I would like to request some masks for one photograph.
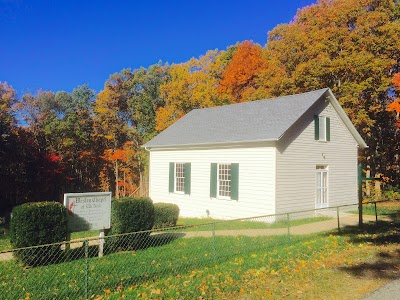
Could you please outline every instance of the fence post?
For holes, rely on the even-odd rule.
[[[85,255],[85,299],[89,299],[89,258],[89,241],[87,240],[84,241]]]
[[[362,168],[362,164],[360,163],[358,166],[358,201],[359,219],[359,228],[362,229],[363,229],[363,211],[362,194],[362,187],[363,179],[362,172],[363,172]]]
[[[100,229],[99,238],[99,246],[98,257],[103,257],[104,251],[104,245],[105,239],[104,241],[105,233],[104,229],[102,229],[101,231]]]
[[[378,221],[377,206],[376,202],[375,201],[374,204],[375,209],[375,213],[376,225]]]
[[[339,207],[337,207],[337,221],[338,229],[338,233],[340,233],[340,220],[339,211]]]
[[[290,237],[290,217],[289,213],[285,214],[287,215],[287,223],[288,225],[287,224],[288,228],[288,234]]]

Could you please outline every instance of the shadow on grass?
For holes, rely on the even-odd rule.
[[[343,229],[341,234],[344,235],[349,236],[352,243],[359,244],[366,244],[380,246],[387,245],[400,244],[400,223],[396,214],[388,215],[388,221],[369,222],[363,225],[363,230],[356,226],[348,226]],[[396,249],[395,251],[388,249],[390,250],[378,252],[372,260],[368,262],[361,262],[357,264],[340,268],[340,270],[351,274],[356,277],[373,278],[396,279],[400,277],[400,249]]]
[[[373,262],[364,262],[356,265],[345,267],[341,267],[340,270],[344,271],[351,274],[356,277],[364,277],[376,279],[378,278],[391,279],[396,279],[400,277],[400,250],[397,250],[393,252],[379,252],[374,259]]]
[[[67,250],[61,250],[60,246],[51,248],[58,251],[51,253],[46,249],[50,247],[29,248],[13,252],[16,257],[20,258],[22,253],[24,256],[21,260],[23,267],[29,266],[32,267],[61,264],[61,263],[70,262],[81,259],[98,257],[99,253],[98,239],[88,241],[88,245],[86,249],[85,243],[80,242],[82,245],[78,247],[72,247]],[[134,251],[145,250],[154,247],[160,247],[168,244],[179,238],[185,237],[185,233],[161,233],[148,236],[137,235],[136,234],[119,237],[116,240],[114,236],[106,237],[105,236],[104,255],[125,251]]]
[[[151,235],[148,233],[143,233],[130,235],[114,236],[107,237],[105,240],[105,254],[109,254],[118,252],[123,251],[132,251],[145,250],[149,248],[163,246],[170,243],[176,239],[184,237],[186,235],[183,233],[177,233],[169,232],[167,233],[159,233]]]

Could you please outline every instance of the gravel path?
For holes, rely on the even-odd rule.
[[[362,299],[363,300],[392,300],[399,299],[400,295],[400,279],[398,279],[392,281],[380,288],[371,293]]]

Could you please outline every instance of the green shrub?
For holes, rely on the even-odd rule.
[[[154,224],[154,207],[151,198],[124,198],[112,201],[111,224],[111,233],[112,235],[151,230]],[[149,236],[149,232],[137,234],[126,235],[109,239],[109,245],[114,252],[117,249],[130,249],[136,247],[139,241]]]
[[[178,218],[179,218],[179,208],[176,204],[166,203],[156,203],[154,204],[155,214],[155,219],[154,228],[163,228],[172,227],[176,226]]]
[[[14,207],[12,214],[10,225],[10,242],[14,248],[22,248],[27,247],[61,242],[66,240],[67,236],[67,217],[66,208],[61,204],[57,202],[38,202],[34,203],[27,203]],[[51,245],[42,247],[18,250],[16,253],[17,258],[26,264],[31,266],[48,264],[60,259],[61,252],[60,245]]]
[[[390,186],[388,186],[382,194],[382,197],[380,197],[384,200],[388,200],[392,201],[396,200],[400,200],[400,189],[396,187]]]

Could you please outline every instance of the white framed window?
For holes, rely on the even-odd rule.
[[[175,192],[184,193],[185,189],[185,163],[175,163]]]
[[[328,207],[328,166],[324,165],[317,165],[316,168],[316,208],[323,208]]]
[[[323,142],[329,142],[330,140],[330,118],[325,116],[320,116],[316,115],[314,116],[315,136],[315,140]]]
[[[218,164],[218,186],[217,184],[218,190],[218,196],[221,197],[225,198],[230,198],[231,196],[231,164]]]
[[[214,198],[228,200],[239,200],[239,163],[210,163],[210,198]]]
[[[169,162],[169,180],[168,189],[169,193],[173,193],[184,194],[190,195],[191,191],[191,163],[183,163],[179,162],[177,163],[173,162]]]

